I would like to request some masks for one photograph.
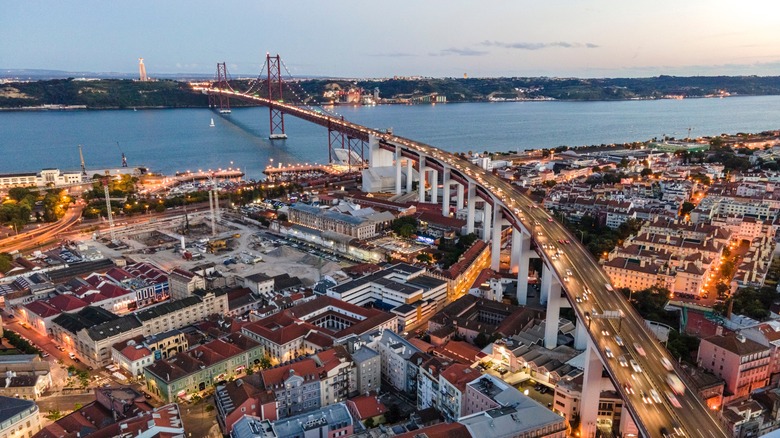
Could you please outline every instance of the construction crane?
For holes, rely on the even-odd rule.
[[[111,240],[112,242],[116,242],[116,233],[115,235],[113,216],[111,207],[109,190],[110,178],[110,174],[108,170],[105,171],[105,176],[103,179],[104,192],[107,211],[107,215],[109,223]]]
[[[125,155],[120,146],[118,141],[116,142],[117,146],[117,147],[121,155],[122,165],[123,169],[124,168],[128,167],[127,160]]]
[[[82,175],[85,176],[87,175],[86,169],[85,162],[82,149],[82,145],[79,144],[78,146],[80,158]]]

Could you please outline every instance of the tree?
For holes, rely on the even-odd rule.
[[[730,290],[730,286],[724,283],[720,282],[715,285],[716,294],[717,292],[718,299],[724,299],[728,294]]]
[[[417,219],[411,216],[404,216],[396,219],[392,221],[390,227],[395,234],[401,237],[409,238],[417,232],[418,223]]]
[[[279,213],[277,216],[277,220],[281,222],[285,222],[288,221],[288,215],[285,213]]]
[[[547,180],[543,182],[543,186],[550,188],[554,187],[557,183],[555,180]]]
[[[372,416],[364,421],[364,424],[366,428],[373,428],[375,424],[374,425],[374,420]]]
[[[721,265],[721,273],[722,277],[729,280],[734,276],[735,272],[735,266],[733,261],[731,260],[725,260]]]
[[[260,359],[260,364],[259,364],[262,369],[266,369],[271,367],[272,365],[270,358],[266,356],[264,356],[264,357]]]
[[[53,410],[49,410],[45,417],[50,420],[55,421],[61,418],[63,416],[62,415],[61,411],[54,409]]]
[[[646,177],[652,175],[653,173],[652,169],[645,167],[645,169],[644,167],[640,173],[640,174],[642,177]]]
[[[416,260],[417,260],[423,263],[429,264],[433,261],[433,257],[428,253],[421,253],[416,256]]]
[[[6,273],[10,270],[11,266],[12,258],[8,253],[0,253],[0,273]]]
[[[695,204],[685,201],[687,202],[683,202],[681,209],[680,216],[684,216],[688,214],[695,208]]]

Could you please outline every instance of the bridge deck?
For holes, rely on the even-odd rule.
[[[550,243],[557,245],[558,239],[568,239],[572,244],[560,245],[565,253],[555,261],[542,253],[546,264],[552,268],[559,279],[564,279],[566,270],[571,270],[570,280],[562,282],[562,286],[579,320],[588,323],[588,333],[616,389],[621,395],[642,434],[649,437],[660,437],[662,428],[670,431],[679,426],[687,437],[716,438],[729,436],[702,401],[698,398],[694,389],[687,386],[685,393],[677,396],[682,408],[675,408],[665,395],[669,388],[665,380],[667,372],[659,360],[665,358],[674,365],[675,360],[646,327],[642,318],[622,295],[614,291],[606,274],[586,248],[579,244],[577,239],[543,209],[518,191],[511,184],[473,164],[450,153],[426,144],[359,125],[315,111],[280,102],[276,102],[257,96],[243,95],[232,90],[204,89],[205,92],[253,102],[338,131],[365,141],[374,136],[390,150],[400,145],[404,156],[415,157],[426,156],[426,166],[431,160],[434,166],[449,166],[454,179],[464,182],[474,181],[481,190],[483,197],[493,204],[500,204],[508,220],[530,233],[537,244]],[[620,311],[625,316],[621,319],[595,319],[588,321],[586,314],[602,314],[606,311]],[[640,392],[648,393],[654,389],[662,398],[662,403],[644,404]],[[630,367],[621,367],[616,356],[623,356],[636,362],[644,372],[633,372]],[[586,290],[591,292],[591,300],[576,303],[575,296],[586,294]],[[684,372],[675,365],[673,371],[683,382],[687,382]],[[618,346],[613,336],[619,334],[625,343],[625,347]],[[616,357],[608,358],[604,349],[609,347]],[[628,393],[625,383],[634,388],[635,394]],[[642,352],[638,351],[633,345],[642,346]]]

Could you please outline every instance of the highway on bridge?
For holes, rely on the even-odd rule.
[[[453,179],[462,182],[474,182],[495,204],[503,207],[504,218],[531,235],[541,251],[546,264],[553,269],[579,319],[588,324],[588,332],[616,389],[621,395],[643,435],[650,437],[662,437],[662,431],[678,436],[716,438],[729,436],[687,383],[684,371],[677,366],[674,359],[646,327],[644,321],[625,298],[611,288],[609,279],[596,260],[564,227],[508,182],[455,155],[429,145],[345,121],[317,111],[252,95],[246,95],[230,90],[201,88],[203,92],[236,98],[274,108],[288,114],[344,133],[363,140],[373,136],[379,139],[381,147],[394,152],[398,145],[405,157],[425,157],[426,163],[450,167]],[[673,395],[666,380],[668,366],[687,386],[683,394]],[[623,313],[620,319],[590,318],[595,314],[602,315],[609,310]],[[615,337],[620,336],[623,345],[619,345]],[[560,250],[560,256],[552,257]],[[651,400],[655,392],[657,400]]]

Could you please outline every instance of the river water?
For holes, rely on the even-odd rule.
[[[290,117],[285,117],[287,141],[268,141],[268,110],[263,108],[240,108],[223,117],[207,109],[185,109],[19,112],[0,112],[0,173],[37,171],[43,168],[78,169],[80,165],[77,145],[82,144],[87,168],[120,167],[122,152],[126,153],[130,166],[146,166],[154,171],[171,174],[177,171],[239,167],[251,178],[259,178],[263,169],[270,164],[301,162],[325,162],[327,158],[327,132],[324,128]],[[410,106],[336,107],[336,111],[348,120],[378,129],[392,128],[395,134],[426,142],[449,151],[500,151],[641,141],[664,136],[686,137],[690,127],[692,136],[716,135],[722,133],[755,132],[780,128],[780,95],[715,99],[591,102],[565,102],[559,101],[443,104]],[[213,117],[216,126],[208,126]]]

